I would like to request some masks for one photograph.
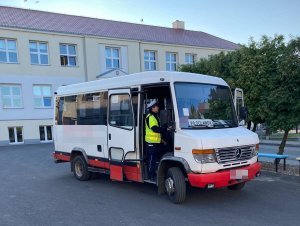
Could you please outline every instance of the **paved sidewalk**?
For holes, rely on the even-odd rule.
[[[260,144],[269,145],[279,146],[281,142],[281,140],[267,140],[263,139],[265,140],[260,140]],[[286,146],[293,147],[299,147],[300,149],[300,141],[287,141]]]

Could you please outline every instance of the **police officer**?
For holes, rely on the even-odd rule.
[[[156,176],[156,164],[160,143],[162,142],[161,135],[167,131],[167,129],[160,127],[160,123],[158,115],[159,109],[157,102],[154,99],[152,102],[147,105],[148,111],[149,109],[149,113],[146,117],[145,122],[145,137],[147,153],[148,161],[148,176],[150,180],[155,182]]]

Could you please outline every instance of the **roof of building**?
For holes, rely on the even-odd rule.
[[[126,75],[117,76],[109,78],[81,83],[73,84],[59,87],[57,90],[57,95],[70,95],[78,93],[96,92],[100,90],[106,90],[111,89],[122,88],[136,86],[146,84],[150,84],[172,82],[186,82],[199,83],[220,85],[225,86],[229,85],[221,78],[207,75],[191,73],[183,72],[156,71],[145,71],[147,72],[142,72]]]
[[[203,32],[154,26],[115,21],[78,16],[62,14],[11,7],[0,6],[0,27],[5,27],[23,29],[48,32],[52,32],[90,36],[106,37],[111,38],[134,40],[147,42],[164,43],[169,44],[182,45],[232,50],[239,48],[237,44]]]

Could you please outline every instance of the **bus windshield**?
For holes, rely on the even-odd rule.
[[[175,85],[176,98],[177,102],[180,125],[181,129],[203,129],[222,128],[226,128],[237,127],[238,125],[234,107],[229,87],[217,85],[207,84],[192,83],[176,82]]]

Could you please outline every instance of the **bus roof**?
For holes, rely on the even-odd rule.
[[[211,84],[227,86],[229,85],[221,78],[207,75],[198,74],[183,72],[156,71],[147,71],[133,74],[118,76],[110,78],[105,78],[93,81],[80,83],[64,86],[59,87],[57,90],[57,95],[67,95],[81,93],[92,92],[96,92],[102,90],[114,89],[121,88],[130,88],[134,86],[150,84],[154,84],[170,82],[189,82]]]

